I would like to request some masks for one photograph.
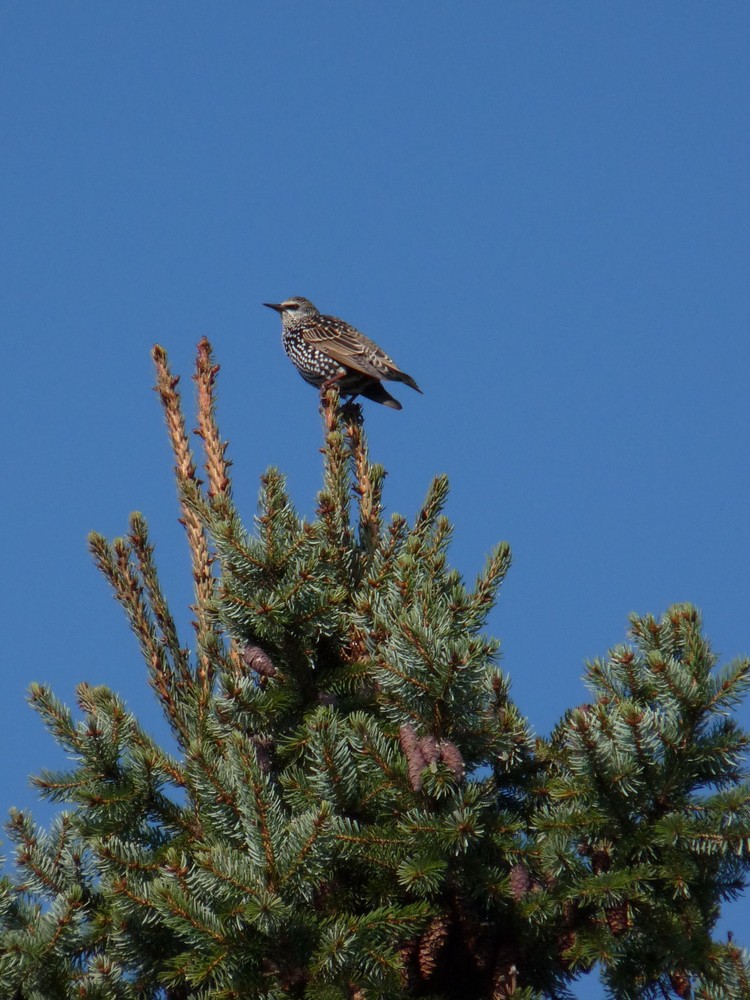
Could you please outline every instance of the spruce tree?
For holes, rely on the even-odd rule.
[[[192,648],[180,637],[159,581],[145,519],[134,513],[126,536],[110,542],[92,533],[90,548],[129,620],[174,738],[170,749],[157,745],[112,690],[80,685],[77,717],[45,687],[32,685],[30,702],[73,761],[72,769],[35,778],[40,794],[63,807],[48,831],[14,810],[7,827],[15,852],[15,870],[0,885],[0,997],[22,1000],[188,998],[282,1000],[563,998],[573,980],[597,967],[615,998],[689,997],[733,1000],[750,996],[749,959],[733,942],[712,937],[721,903],[741,892],[750,859],[750,794],[742,766],[748,738],[730,714],[749,683],[747,659],[718,668],[693,606],[675,605],[660,618],[632,616],[629,641],[587,667],[590,702],[567,712],[548,739],[535,737],[513,703],[485,624],[511,560],[508,544],[497,545],[472,587],[446,561],[452,527],[442,513],[448,486],[438,476],[413,522],[383,515],[384,469],[370,460],[359,406],[340,407],[335,389],[323,398],[323,480],[314,521],[298,516],[276,468],[262,476],[258,514],[247,528],[233,503],[227,455],[214,418],[216,367],[205,339],[197,361],[198,429],[205,459],[205,482],[199,481],[175,379],[161,347],[152,352],[171,445],[195,588]]]

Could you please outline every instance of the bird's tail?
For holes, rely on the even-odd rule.
[[[423,392],[414,379],[409,375],[397,369],[391,369],[387,379],[402,382],[409,386],[413,389],[423,394]]]
[[[403,405],[391,395],[383,386],[381,382],[373,381],[373,382],[358,390],[357,394],[394,409],[401,410]]]

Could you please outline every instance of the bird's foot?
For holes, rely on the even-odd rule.
[[[361,423],[363,418],[361,405],[355,402],[356,395],[346,400],[340,407],[342,416],[346,419],[359,423]]]

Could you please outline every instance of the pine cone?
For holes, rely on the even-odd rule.
[[[529,891],[532,885],[532,880],[528,869],[524,863],[517,863],[510,869],[509,880],[512,895],[514,899],[519,900],[523,898]]]
[[[405,723],[401,725],[399,732],[399,740],[405,754],[408,756],[418,744],[418,739],[415,730],[411,724]]]
[[[400,978],[403,985],[412,993],[414,993],[417,979],[414,959],[417,953],[418,939],[414,938],[403,945],[397,950],[401,961]]]
[[[465,775],[465,764],[462,756],[457,746],[452,741],[444,740],[439,743],[440,753],[440,757],[455,777],[457,781],[461,781]]]
[[[244,649],[242,655],[243,660],[247,667],[263,677],[272,677],[276,675],[277,670],[267,653],[260,646],[249,644]]]
[[[599,874],[608,872],[611,867],[611,856],[608,849],[600,848],[593,851],[591,855],[591,866],[594,874]]]
[[[259,766],[263,773],[267,774],[271,771],[272,761],[272,751],[274,747],[274,740],[269,737],[262,737],[255,735],[250,737],[255,749],[256,757]]]
[[[557,949],[557,954],[560,965],[565,971],[569,970],[572,964],[572,960],[564,954],[576,944],[577,937],[574,931],[568,931],[558,936],[556,941]]]
[[[563,903],[562,912],[564,926],[569,929],[580,924],[580,910],[578,904],[571,900],[567,900]]]
[[[414,728],[409,724],[402,724],[399,736],[401,746],[407,759],[409,779],[413,790],[418,791],[422,788],[421,774],[426,765],[420,746],[421,741],[417,737]]]
[[[419,941],[418,958],[419,970],[423,980],[428,980],[434,974],[440,954],[445,944],[449,929],[449,919],[443,915],[431,920]]]
[[[420,751],[425,761],[425,766],[431,764],[436,763],[440,758],[440,744],[436,738],[430,735],[420,738],[419,746]]]
[[[627,931],[630,926],[630,922],[627,902],[622,902],[612,906],[605,908],[605,916],[609,929],[613,936],[618,937]]]
[[[679,998],[689,998],[691,994],[691,989],[690,978],[684,970],[677,970],[670,975],[670,981],[673,989]]]

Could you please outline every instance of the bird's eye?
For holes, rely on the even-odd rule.
[[[299,307],[297,303],[289,303],[284,307],[288,311],[296,311]]]

